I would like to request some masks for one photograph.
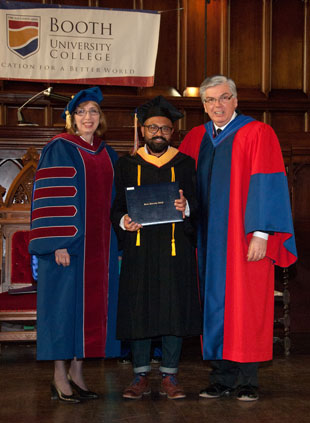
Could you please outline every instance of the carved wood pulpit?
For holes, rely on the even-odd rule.
[[[0,186],[0,266],[0,322],[1,326],[0,335],[0,341],[15,341],[36,340],[36,332],[34,327],[36,319],[36,294],[32,294],[10,295],[7,291],[10,289],[25,287],[33,283],[31,272],[31,263],[30,256],[28,252],[28,241],[30,225],[30,215],[32,190],[35,172],[40,154],[33,147],[21,158],[23,166],[12,182],[8,190]],[[30,323],[31,330],[25,330],[27,323]],[[19,324],[20,328],[15,325]]]

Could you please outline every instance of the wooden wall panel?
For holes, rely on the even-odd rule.
[[[186,72],[186,79],[181,87],[181,92],[187,87],[196,87],[200,85],[205,76],[205,42],[206,44],[205,31],[206,27],[205,22],[205,0],[198,0],[194,1],[188,0],[183,3],[187,5],[186,11],[187,15],[186,26],[183,30],[187,32],[186,43],[186,62],[182,65],[185,66],[184,72]]]
[[[12,92],[17,92],[32,93],[32,95],[40,91],[41,91],[47,87],[47,84],[40,83],[29,81],[22,81],[4,80],[0,80],[0,84],[1,90],[9,93]]]
[[[59,107],[51,107],[50,114],[51,112],[51,122],[52,122],[51,126],[56,127],[60,127],[58,128],[64,127],[64,121],[61,117],[63,110],[63,108]]]
[[[266,120],[265,115],[264,117],[264,112],[252,110],[250,111],[244,110],[242,107],[241,111],[246,115],[248,115],[252,117],[257,120],[267,123]]]
[[[207,31],[206,45],[207,43],[206,52],[206,61],[205,76],[208,76],[220,73],[225,74],[227,73],[227,2],[223,0],[213,1],[206,5],[207,9]]]
[[[42,0],[34,0],[31,2],[36,3],[42,3]],[[49,0],[45,3],[51,3],[51,1]]]
[[[108,108],[104,108],[104,111],[108,125],[108,127],[115,128],[124,128],[122,129],[128,128],[132,128],[133,130],[133,118],[132,114],[129,110],[125,109],[118,109],[116,114],[115,111]],[[134,110],[133,108],[132,113]]]
[[[93,0],[93,4],[94,3],[98,4],[98,7],[108,8],[127,9],[131,9],[140,8],[140,1],[134,0],[96,0],[98,1]]]
[[[303,74],[304,80],[304,91],[310,98],[310,3],[308,0],[306,3],[305,1],[304,16],[304,53],[303,62],[304,76]]]
[[[143,8],[149,10],[158,10],[162,11],[161,16],[160,33],[157,59],[155,73],[155,85],[165,87],[172,87],[176,89],[179,87],[179,65],[180,67],[179,55],[180,41],[178,29],[180,24],[180,2],[177,0],[143,0]]]
[[[309,184],[310,178],[310,159],[308,163],[296,163],[294,171],[293,196],[293,205],[294,217],[295,221],[299,224],[310,224],[310,214],[309,214],[310,196]]]
[[[272,89],[290,89],[303,90],[303,58],[305,45],[304,22],[305,2],[298,0],[282,0],[272,2],[272,55],[271,78],[271,83]]]
[[[230,2],[230,28],[229,61],[229,74],[234,80],[238,82],[239,87],[248,88],[260,89],[262,82],[262,21],[263,11],[262,7],[263,3],[259,1],[252,1],[234,0]]]
[[[193,127],[201,125],[203,122],[207,120],[207,117],[202,108],[200,109],[192,110],[194,109],[189,109],[187,108],[185,112],[184,127],[185,128]]]
[[[61,0],[51,0],[47,2],[44,3],[54,4],[58,4],[62,5],[65,4],[71,6],[77,5],[77,4],[76,0],[66,0],[65,2]],[[78,3],[79,6],[87,7],[88,6],[95,6],[91,0],[80,0]],[[43,4],[43,1],[42,2]]]
[[[271,112],[271,118],[270,123],[273,128],[276,132],[280,131],[293,132],[300,132],[304,131],[305,125],[305,114],[301,112]]]

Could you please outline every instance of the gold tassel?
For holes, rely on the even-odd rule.
[[[175,172],[174,167],[171,167],[171,182],[175,182]]]
[[[176,256],[176,252],[175,239],[174,235],[175,233],[175,223],[172,223],[172,231],[171,248],[171,254],[172,256]],[[171,168],[171,182],[175,182],[175,171],[173,165]]]
[[[141,184],[141,165],[138,165],[137,168],[137,185],[140,186]]]
[[[141,184],[141,165],[138,165],[137,168],[137,185],[140,186]],[[140,242],[140,229],[137,230],[136,242],[136,246],[140,246],[141,245]]]
[[[69,111],[67,110],[65,111],[66,117],[66,123],[65,127],[68,129],[70,129],[72,126],[71,115]]]
[[[136,242],[136,246],[138,246],[138,248],[141,244],[140,243],[140,229],[137,230]]]
[[[175,223],[172,223],[172,231],[171,248],[171,254],[172,256],[176,256],[176,250],[174,234],[175,230]]]
[[[135,112],[134,117],[134,144],[133,148],[131,152],[131,155],[135,155],[139,147],[139,143],[138,128],[138,123],[137,112]]]

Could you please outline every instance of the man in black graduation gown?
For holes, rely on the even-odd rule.
[[[169,145],[173,131],[173,122],[184,116],[161,95],[138,107],[137,114],[145,144],[133,154],[121,157],[116,164],[115,173],[116,195],[111,214],[112,223],[118,235],[120,247],[123,251],[120,279],[117,328],[117,338],[124,340],[131,340],[131,345],[135,378],[128,388],[123,393],[124,398],[137,399],[151,392],[147,374],[150,370],[150,351],[152,338],[162,337],[162,362],[159,370],[162,374],[161,393],[171,399],[185,398],[185,394],[178,382],[176,376],[184,336],[197,335],[201,334],[201,318],[196,273],[195,244],[195,217],[197,213],[197,206],[195,194],[195,161]],[[179,182],[179,197],[175,202],[176,209],[182,212],[183,222],[158,224],[143,227],[137,222],[132,221],[127,212],[125,188],[139,185],[165,183],[175,181]]]

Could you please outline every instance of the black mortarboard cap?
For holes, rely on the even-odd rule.
[[[157,116],[163,116],[169,118],[173,122],[185,116],[162,96],[158,96],[138,107],[136,111],[139,122],[143,125],[146,120],[152,117]]]

